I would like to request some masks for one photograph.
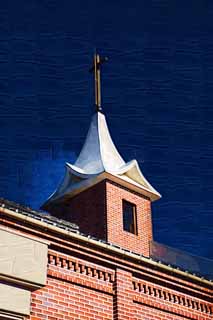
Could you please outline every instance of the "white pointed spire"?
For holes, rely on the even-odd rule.
[[[143,175],[136,160],[133,160],[127,163],[123,160],[116,148],[112,140],[109,132],[104,114],[100,112],[96,112],[92,118],[89,130],[83,147],[74,165],[66,163],[66,173],[63,181],[56,191],[51,195],[47,201],[42,207],[44,208],[48,205],[53,202],[62,200],[65,197],[71,197],[104,179],[109,179],[126,186],[136,191],[149,197],[151,201],[158,200],[161,196],[148,182]]]
[[[105,116],[102,113],[98,112],[93,115],[89,130],[83,147],[77,160],[74,166],[79,168],[86,174],[98,174],[104,171],[112,172],[117,170],[126,163],[124,161],[118,152],[110,136],[106,122]]]

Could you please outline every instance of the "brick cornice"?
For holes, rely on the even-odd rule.
[[[51,242],[51,248],[58,250],[59,248],[64,252],[74,255],[80,256],[83,258],[87,258],[97,263],[110,266],[112,268],[120,267],[126,270],[131,270],[133,274],[140,275],[140,277],[147,277],[151,281],[159,281],[166,286],[169,284],[180,290],[186,290],[200,294],[208,299],[212,296],[212,283],[190,275],[165,266],[121,249],[113,247],[92,239],[87,238],[87,237],[67,232],[56,227],[46,225],[38,224],[34,218],[32,222],[30,219],[21,222],[17,217],[10,218],[6,215],[1,215],[0,219],[1,223],[13,229],[17,229],[25,234],[40,237]]]

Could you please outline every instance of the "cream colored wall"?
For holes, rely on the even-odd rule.
[[[27,315],[30,313],[30,291],[12,286],[10,285],[6,285],[1,283],[0,286],[0,309],[8,312],[8,311],[12,313],[18,313],[22,314]]]
[[[30,290],[44,286],[46,284],[47,266],[47,252],[48,248],[47,244],[39,241],[4,229],[0,226],[0,310],[13,313],[25,314],[25,315],[30,313]],[[18,283],[19,287],[16,287]]]
[[[24,281],[29,281],[39,285],[44,285],[46,281],[47,253],[47,244],[42,243],[28,238],[21,235],[15,234],[4,230],[0,230],[0,274],[11,277],[15,277]]]

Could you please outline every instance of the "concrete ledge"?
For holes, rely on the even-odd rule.
[[[43,286],[46,284],[47,264],[47,251],[48,245],[34,239],[30,239],[21,235],[15,234],[6,230],[0,229],[0,274],[9,280],[10,276],[13,283],[15,278],[16,279],[22,282],[27,282],[36,284],[38,286]]]
[[[8,312],[16,313],[25,315],[29,315],[30,313],[30,291],[23,289],[3,284],[0,284],[0,309],[5,311]]]

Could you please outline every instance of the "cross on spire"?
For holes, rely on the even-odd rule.
[[[108,59],[107,57],[101,58],[100,55],[95,52],[94,57],[94,62],[93,66],[90,70],[92,73],[94,70],[95,80],[95,99],[96,111],[100,111],[102,110],[101,103],[101,85],[100,68],[101,64],[107,61]]]

